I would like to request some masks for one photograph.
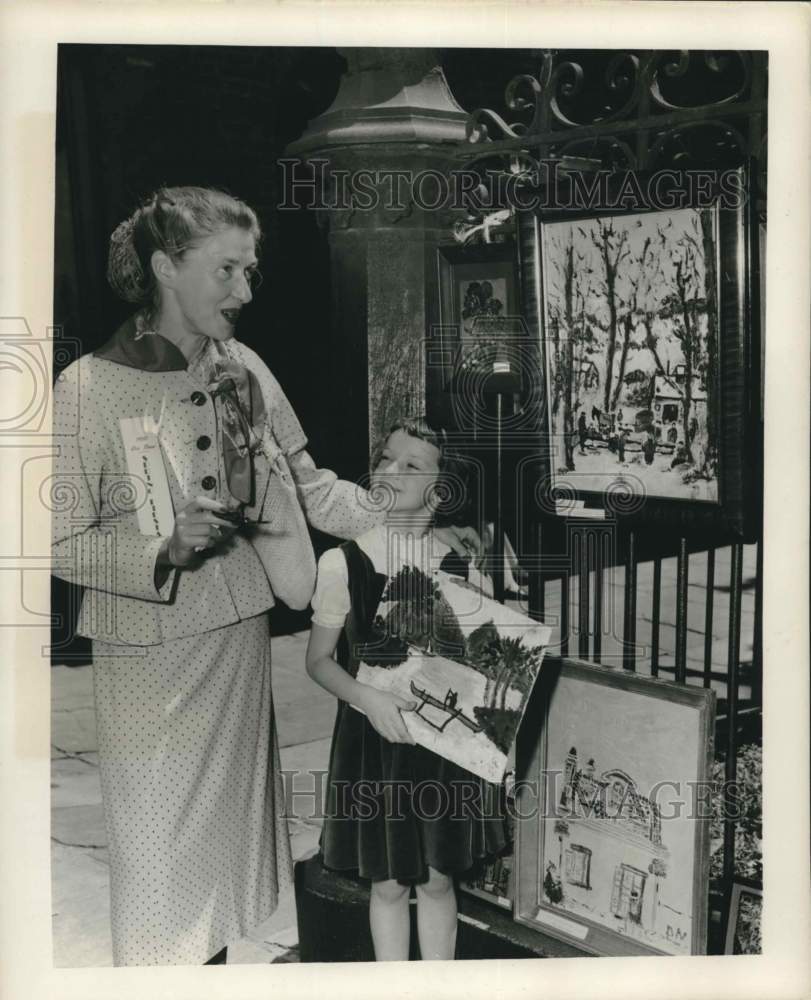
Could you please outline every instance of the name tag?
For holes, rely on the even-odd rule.
[[[149,425],[153,422],[151,417],[120,418],[119,424],[125,452],[128,472],[141,486],[145,497],[136,510],[139,529],[142,534],[150,536],[169,536],[174,528],[174,513],[169,485],[158,435]]]

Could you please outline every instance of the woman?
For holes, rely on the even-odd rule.
[[[221,192],[198,188],[159,189],[111,237],[108,277],[116,292],[139,308],[103,348],[78,360],[59,376],[54,389],[54,429],[59,448],[53,497],[54,573],[86,588],[77,631],[94,640],[94,677],[102,794],[110,847],[114,964],[192,964],[224,960],[224,946],[268,917],[291,878],[291,866],[270,690],[270,641],[266,613],[279,595],[292,607],[305,608],[312,594],[316,567],[304,520],[333,536],[354,537],[382,519],[362,490],[315,466],[305,449],[306,437],[280,386],[257,355],[233,338],[240,310],[251,301],[261,229],[250,207]],[[148,464],[149,450],[159,450],[174,517],[161,518],[156,466]],[[148,510],[143,501],[144,487],[152,487]]]

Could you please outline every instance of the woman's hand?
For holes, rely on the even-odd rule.
[[[216,515],[227,512],[226,504],[204,497],[197,497],[178,512],[175,519],[174,531],[165,546],[164,557],[164,565],[181,568],[188,566],[196,561],[199,553],[215,547],[231,537],[236,529],[234,524]]]
[[[388,741],[394,743],[415,743],[408,730],[401,715],[402,711],[410,711],[416,708],[416,702],[410,702],[394,694],[366,686],[357,702],[378,734]]]
[[[464,558],[473,558],[473,564],[481,574],[492,573],[492,563],[488,566],[494,545],[493,524],[484,524],[482,537],[472,527],[447,527],[434,529],[435,536]],[[507,590],[522,594],[528,582],[528,574],[520,565],[509,538],[505,532],[503,549],[505,582]]]
[[[480,571],[484,571],[487,559],[487,550],[481,536],[471,527],[464,527],[448,526],[450,527],[434,528],[434,534],[440,541],[449,546],[452,550],[465,559],[474,558],[474,564]]]

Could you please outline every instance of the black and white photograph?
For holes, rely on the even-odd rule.
[[[807,320],[776,279],[791,322],[774,326],[771,275],[787,273],[785,231],[807,241],[779,193],[778,235],[766,241],[775,184],[787,167],[772,150],[773,85],[785,89],[785,38],[802,5],[787,4],[761,43],[755,31],[675,48],[665,32],[579,35],[537,12],[537,30],[487,34],[443,30],[394,33],[395,23],[422,25],[426,10],[402,3],[387,34],[332,30],[327,14],[309,37],[290,11],[252,13],[234,4],[234,29],[215,35],[225,13],[203,4],[194,32],[145,15],[148,31],[50,32],[50,71],[37,82],[37,100],[52,102],[50,132],[29,115],[19,146],[48,152],[14,185],[31,196],[10,294],[0,299],[0,440],[12,484],[5,573],[16,601],[2,624],[36,668],[14,688],[17,761],[35,760],[51,786],[37,795],[47,859],[37,869],[37,948],[47,951],[36,995],[52,995],[62,974],[96,986],[148,969],[203,996],[292,994],[332,968],[346,988],[390,962],[392,996],[418,988],[424,963],[477,961],[483,992],[502,963],[519,984],[581,968],[614,994],[640,996],[633,966],[644,966],[657,995],[703,959],[716,964],[720,996],[734,995],[741,960],[771,961],[770,917],[789,885],[767,858],[781,782],[769,760],[787,737],[770,692],[800,713],[809,677],[799,621],[808,613],[808,395],[780,400],[781,369],[807,366]],[[787,630],[774,606],[785,520],[794,522],[796,559],[782,585],[802,607]],[[472,972],[430,965],[449,991]],[[595,3],[598,22],[628,7]],[[708,3],[681,12],[710,25]],[[46,240],[34,259],[25,248],[34,230]],[[789,453],[775,466],[771,432]],[[796,902],[797,933],[809,912]]]

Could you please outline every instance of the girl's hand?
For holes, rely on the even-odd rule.
[[[379,735],[391,743],[400,743],[415,744],[414,740],[406,727],[401,715],[401,711],[410,711],[416,708],[416,702],[410,702],[394,694],[367,687],[364,691],[358,703]]]
[[[165,554],[166,559],[171,566],[184,567],[195,562],[199,553],[217,546],[231,537],[237,527],[230,522],[215,515],[228,509],[224,504],[205,497],[197,497],[177,513],[173,532],[167,543]]]

